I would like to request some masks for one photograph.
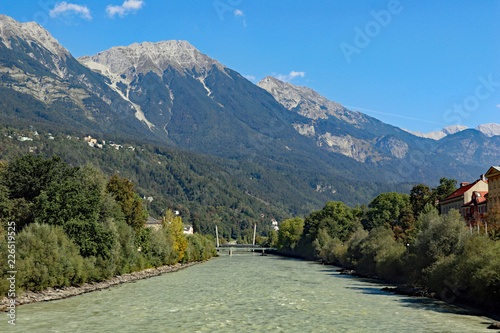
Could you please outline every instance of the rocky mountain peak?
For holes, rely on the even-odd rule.
[[[452,125],[442,129],[442,132],[448,135],[454,134],[462,131],[468,129],[468,127],[467,126],[459,125]]]
[[[78,58],[81,63],[90,68],[108,76],[113,74],[128,77],[133,77],[139,73],[144,74],[152,71],[161,77],[166,69],[171,66],[179,70],[186,70],[205,71],[214,65],[220,68],[225,68],[220,63],[204,54],[200,52],[187,41],[179,41],[171,40],[154,43],[150,42],[135,43],[128,46],[121,46],[115,47],[92,56],[86,56]]]
[[[1,41],[7,48],[12,49],[12,39],[21,39],[27,42],[32,48],[36,44],[44,48],[48,51],[60,57],[70,55],[68,51],[62,46],[59,43],[50,33],[41,26],[35,22],[21,23],[6,15],[0,15],[0,37]]]
[[[476,129],[484,134],[489,137],[496,136],[500,136],[500,124],[492,123],[487,124],[478,125],[476,128]]]
[[[363,114],[348,110],[340,104],[329,100],[311,88],[299,86],[286,82],[284,82],[271,76],[267,76],[256,84],[261,88],[269,92],[277,101],[288,109],[296,112],[303,116],[314,120],[319,119],[327,119],[332,116],[351,124],[358,125],[366,121]]]
[[[468,126],[458,125],[452,125],[447,127],[446,127],[439,131],[430,132],[425,134],[421,132],[409,132],[419,137],[427,138],[435,140],[439,140],[445,137],[468,129]],[[500,135],[500,124],[492,123],[487,124],[483,124],[479,125],[474,129],[480,132],[489,137],[497,136]]]

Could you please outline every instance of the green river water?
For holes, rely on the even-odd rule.
[[[457,307],[430,299],[401,296],[379,291],[384,285],[373,281],[340,274],[336,272],[336,267],[276,256],[262,256],[252,253],[238,252],[231,257],[225,255],[180,271],[62,300],[25,305],[17,308],[17,322],[15,327],[8,325],[5,312],[0,323],[0,332],[218,332],[489,332],[486,328],[492,319],[471,314]]]

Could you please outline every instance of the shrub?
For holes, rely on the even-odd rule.
[[[174,249],[174,239],[163,227],[152,231],[150,237],[150,245],[149,249],[147,253],[147,257],[151,265],[155,267],[167,264],[173,264],[177,263],[177,259],[178,255]]]
[[[61,227],[48,225],[31,224],[18,234],[17,239],[17,265],[18,277],[17,281],[19,288],[38,291],[48,287],[59,287],[83,283],[87,281],[88,276],[87,272],[91,265],[79,254],[78,246],[69,239]]]
[[[439,260],[443,260],[444,257],[460,254],[466,243],[469,234],[461,217],[458,211],[455,210],[445,215],[439,215],[435,209],[420,215],[419,220],[421,227],[414,244],[410,249],[416,256],[411,265],[414,271],[412,275],[415,282],[423,282],[427,279],[426,274],[434,269],[426,269]]]

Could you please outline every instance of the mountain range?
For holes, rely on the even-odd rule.
[[[439,140],[448,135],[457,133],[469,128],[467,126],[459,125],[452,125],[447,127],[446,127],[439,131],[435,131],[427,133],[417,132],[409,132],[417,136],[437,140]],[[500,124],[492,123],[487,124],[483,124],[479,125],[474,129],[480,132],[489,137],[497,136],[500,135]]]
[[[235,165],[258,169],[251,178],[256,185],[241,190],[266,202],[266,193],[280,193],[280,188],[269,184],[289,183],[292,177],[298,188],[304,189],[300,195],[316,204],[328,200],[342,200],[350,204],[364,201],[383,190],[407,190],[411,184],[422,182],[434,185],[442,177],[473,181],[491,165],[498,164],[500,140],[495,125],[452,132],[436,140],[411,133],[330,101],[313,90],[267,77],[255,85],[237,72],[202,53],[186,41],[147,42],[115,47],[97,54],[76,59],[37,23],[20,23],[5,15],[0,16],[0,118],[4,123],[37,125],[55,129],[78,131],[111,139],[122,137],[175,147],[225,159],[229,168]]]

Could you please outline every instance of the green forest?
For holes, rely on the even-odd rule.
[[[47,159],[29,154],[0,165],[0,268],[3,275],[0,284],[0,295],[5,295],[9,288],[6,272],[16,269],[16,289],[21,290],[39,291],[49,287],[61,287],[81,284],[92,281],[101,281],[114,276],[157,266],[208,259],[216,254],[213,237],[205,237],[200,234],[184,235],[184,227],[181,217],[168,210],[164,213],[161,225],[157,228],[146,228],[145,224],[148,214],[141,198],[136,192],[135,185],[129,179],[116,175],[108,177],[94,165],[70,166],[58,157]]]
[[[281,223],[278,235],[272,235],[268,241],[277,247],[280,253],[307,259],[313,259],[354,270],[363,276],[373,277],[423,290],[428,294],[436,296],[448,302],[460,301],[489,311],[500,308],[500,206],[490,210],[484,224],[470,229],[457,210],[452,210],[449,214],[441,215],[436,202],[454,192],[456,188],[456,180],[442,178],[439,187],[432,189],[423,184],[415,185],[409,195],[393,192],[380,194],[371,201],[368,206],[358,206],[351,208],[340,202],[328,202],[323,209],[311,213],[303,219],[299,217],[288,219]]]

